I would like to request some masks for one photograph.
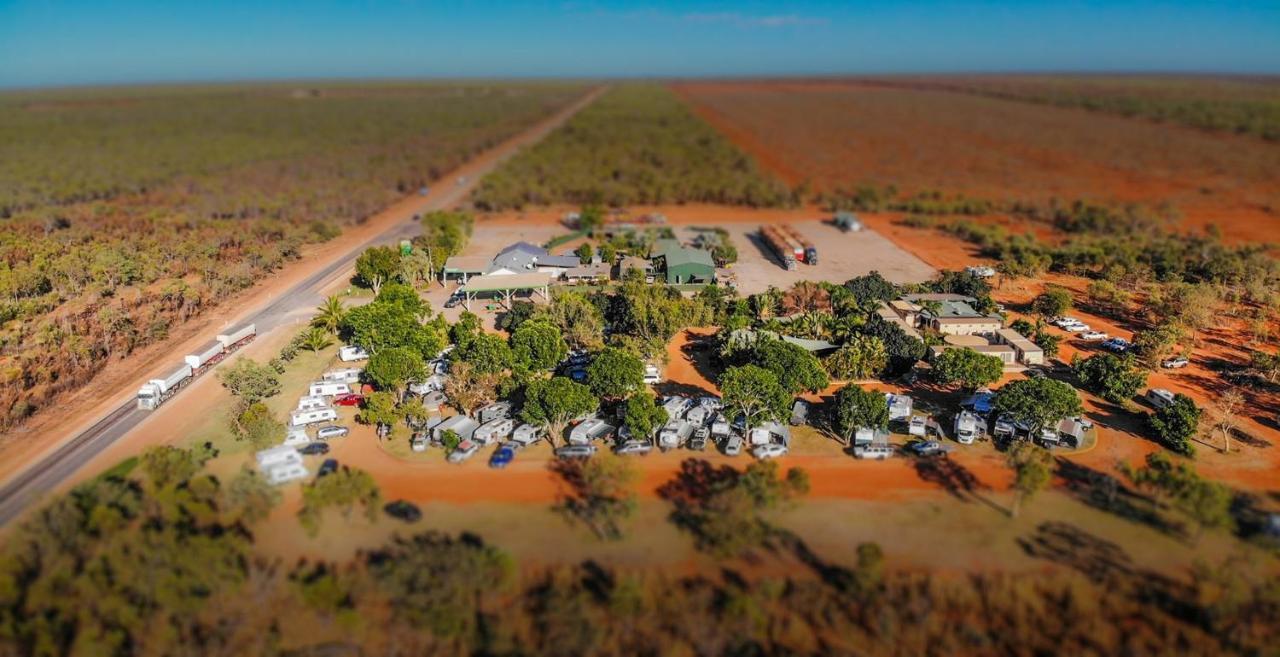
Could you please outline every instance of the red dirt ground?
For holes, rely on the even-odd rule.
[[[1280,148],[1260,140],[1075,110],[940,91],[890,88],[847,81],[817,82],[703,82],[674,84],[675,90],[702,116],[789,183],[809,181],[818,189],[864,184],[893,185],[906,192],[933,190],[999,200],[1087,199],[1171,203],[1183,212],[1187,228],[1219,223],[1227,237],[1244,241],[1274,241],[1280,217]]]

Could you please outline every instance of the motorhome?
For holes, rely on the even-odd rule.
[[[321,408],[317,409],[302,411],[295,411],[290,414],[290,427],[300,427],[317,423],[337,420],[338,416],[335,410],[331,408]]]
[[[498,418],[485,423],[477,428],[473,434],[472,439],[482,444],[487,445],[497,441],[504,440],[511,434],[515,427],[515,420],[510,418]]]
[[[585,420],[571,430],[568,440],[569,444],[582,445],[589,444],[596,440],[606,438],[614,432],[615,427],[607,423],[604,419],[596,417]]]
[[[912,398],[907,395],[900,395],[892,393],[885,393],[886,397],[886,402],[889,409],[889,421],[908,420],[912,414]]]
[[[322,380],[311,382],[308,389],[308,395],[314,397],[319,397],[349,394],[352,392],[349,385],[346,382]]]
[[[682,446],[692,433],[695,427],[692,423],[682,420],[674,420],[666,424],[659,433],[658,440],[659,448],[664,451]]]
[[[956,417],[954,426],[955,430],[955,437],[957,441],[962,444],[972,444],[978,436],[979,432],[979,419],[977,415],[969,411],[961,411]]]

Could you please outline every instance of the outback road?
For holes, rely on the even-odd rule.
[[[481,178],[524,146],[540,140],[598,97],[605,89],[599,87],[525,132],[482,154],[460,169],[441,178],[425,196],[397,205],[400,216],[382,233],[347,251],[330,256],[330,261],[305,279],[256,307],[247,309],[232,324],[236,326],[254,323],[260,339],[282,326],[292,325],[300,315],[309,315],[323,300],[322,291],[341,276],[351,276],[357,255],[370,246],[391,244],[416,235],[419,229],[412,216],[420,213],[454,207],[469,194]],[[29,506],[76,472],[96,455],[149,417],[148,411],[138,410],[131,397],[77,434],[39,457],[24,469],[15,473],[0,489],[0,526],[9,524]]]

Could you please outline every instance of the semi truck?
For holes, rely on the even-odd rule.
[[[169,399],[194,378],[205,372],[256,336],[255,325],[251,324],[232,332],[217,335],[216,339],[196,352],[185,356],[183,364],[165,377],[149,380],[140,387],[136,399],[137,408],[144,410],[153,410]]]
[[[788,271],[795,270],[800,257],[803,257],[803,250],[798,254],[795,247],[791,245],[785,237],[774,226],[766,225],[761,227],[760,232],[761,237],[766,244],[774,253]]]
[[[797,244],[801,250],[801,258],[803,262],[810,265],[814,265],[818,264],[818,258],[816,246],[806,238],[802,236],[791,226],[783,224],[778,228],[794,248]]]

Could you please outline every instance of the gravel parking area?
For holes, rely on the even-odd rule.
[[[851,278],[876,271],[894,283],[915,283],[927,280],[934,276],[935,270],[917,257],[905,251],[881,235],[869,229],[846,234],[827,222],[815,221],[789,222],[803,236],[809,239],[818,249],[818,265],[800,263],[794,271],[787,271],[757,234],[761,225],[743,222],[724,224],[738,250],[739,260],[731,269],[737,275],[739,293],[746,295],[762,292],[770,286],[786,289],[796,282],[804,280],[841,283]],[[695,233],[688,232],[687,238]]]

